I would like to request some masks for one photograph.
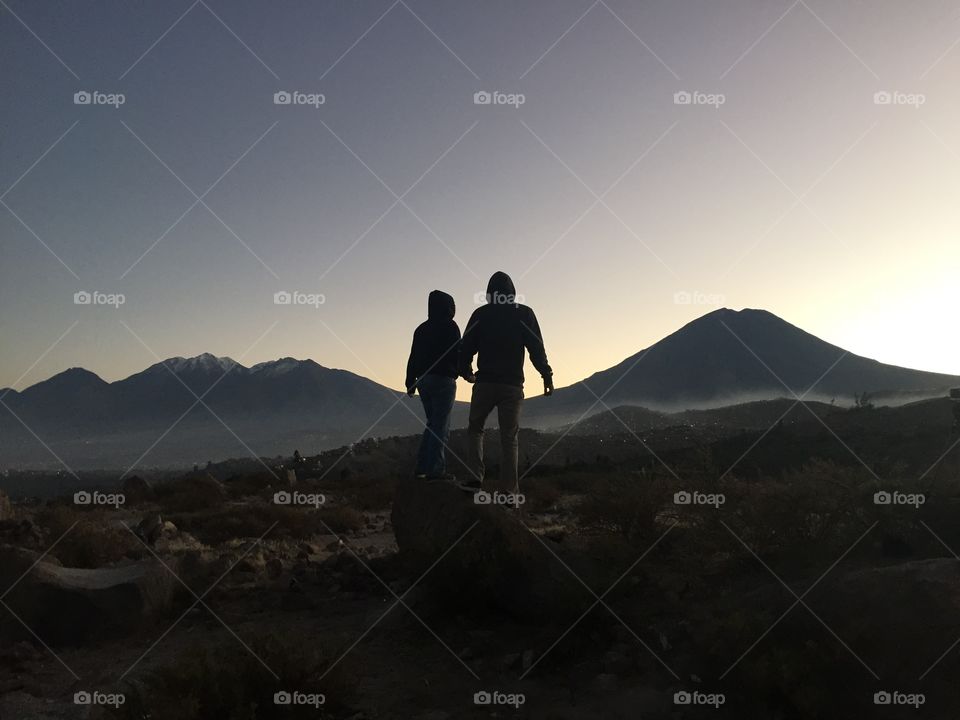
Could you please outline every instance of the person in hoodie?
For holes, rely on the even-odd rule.
[[[548,362],[539,325],[533,309],[516,302],[516,291],[512,280],[506,273],[498,271],[491,276],[486,291],[486,303],[473,313],[464,331],[458,362],[459,375],[474,385],[469,413],[468,436],[468,461],[477,480],[465,483],[466,487],[476,488],[484,481],[483,434],[486,418],[497,408],[502,451],[500,482],[490,484],[492,490],[508,493],[518,493],[518,438],[520,411],[524,397],[523,387],[524,381],[523,367],[526,351],[543,380],[545,395],[552,395],[554,387],[551,368]],[[477,373],[473,372],[473,356],[477,355]]]
[[[418,390],[426,417],[426,425],[420,444],[415,472],[417,477],[432,480],[455,480],[454,476],[446,472],[445,448],[449,435],[451,411],[455,400],[456,388],[458,347],[461,339],[460,329],[454,320],[455,302],[453,296],[435,289],[428,295],[428,319],[417,327],[414,333],[411,351],[407,365],[405,385],[408,395],[412,397]]]

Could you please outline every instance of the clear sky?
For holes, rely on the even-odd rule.
[[[213,352],[249,364],[288,355],[348,369],[400,388],[412,330],[425,317],[427,292],[438,287],[455,295],[462,324],[491,273],[503,268],[538,314],[559,387],[610,366],[717,306],[763,308],[854,352],[896,364],[960,374],[960,241],[960,6],[940,0],[923,2],[527,0],[350,0],[270,3],[223,0],[77,3],[7,0],[0,8],[0,386],[24,387],[69,367],[82,366],[114,381],[165,357]],[[78,291],[124,295],[122,306],[74,304]],[[321,294],[322,305],[276,305],[277,291]],[[300,104],[274,104],[280,91],[303,93]],[[476,92],[504,93],[488,104],[475,104]],[[75,104],[75,92],[102,93],[89,104]]]

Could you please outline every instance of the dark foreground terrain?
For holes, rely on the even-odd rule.
[[[0,497],[0,718],[421,718],[734,718],[956,717],[960,710],[956,681],[960,661],[960,481],[950,400],[935,400],[894,408],[839,409],[777,400],[683,418],[624,408],[556,434],[524,433],[521,510],[483,503],[453,486],[417,483],[408,478],[417,438],[374,439],[318,456],[234,461],[171,477],[71,477],[70,494],[31,500],[27,475],[6,477],[13,499]],[[496,471],[495,432],[487,439]],[[463,439],[455,433],[450,445],[457,455]],[[37,488],[62,480],[36,477]]]

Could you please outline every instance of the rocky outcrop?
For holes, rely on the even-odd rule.
[[[3,600],[28,628],[49,644],[74,644],[108,634],[131,632],[170,610],[182,587],[169,570],[156,560],[150,559],[123,566],[88,569],[62,567],[31,551],[4,545],[0,550],[0,585],[5,589],[14,587]],[[9,613],[0,622],[0,635],[10,639],[20,639],[27,631],[20,622],[13,620]]]
[[[527,528],[520,515],[501,506],[476,504],[472,495],[446,483],[426,483],[409,478],[398,484],[393,506],[392,521],[401,558],[415,578],[430,569],[422,584],[446,601],[469,605],[489,605],[523,620],[549,621],[576,617],[591,604],[592,598],[551,552],[562,554],[562,549],[554,543],[550,549]]]

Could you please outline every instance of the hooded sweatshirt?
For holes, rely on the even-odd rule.
[[[491,276],[487,288],[487,304],[477,309],[472,315],[463,334],[458,363],[460,374],[465,377],[472,374],[473,355],[478,355],[476,379],[479,383],[501,383],[522,387],[524,382],[523,366],[525,350],[529,353],[532,363],[544,379],[552,376],[552,371],[548,363],[538,321],[532,309],[516,302],[516,291],[511,279],[505,272],[496,272]]]
[[[457,354],[461,335],[459,327],[453,319],[455,312],[455,302],[453,296],[435,289],[428,295],[428,319],[417,327],[414,333],[412,347],[407,366],[405,386],[408,390],[414,388],[418,379],[429,374],[453,378],[457,378]]]

